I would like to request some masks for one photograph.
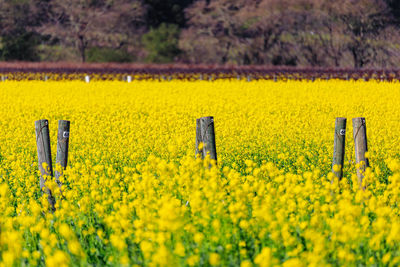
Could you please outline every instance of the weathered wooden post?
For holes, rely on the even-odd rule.
[[[55,174],[55,179],[58,185],[61,186],[61,183],[59,179],[63,174],[63,170],[65,170],[67,166],[68,158],[69,135],[70,131],[70,121],[64,120],[59,120],[58,128],[57,143],[56,165]]]
[[[201,132],[200,123],[200,119],[196,119],[196,141],[195,145],[196,147],[195,154],[197,159],[198,155],[199,157],[204,158],[203,155],[203,150],[198,148],[201,142],[202,144]]]
[[[49,129],[48,124],[48,120],[44,119],[45,120],[39,120],[35,122],[35,128],[37,148],[38,160],[39,169],[41,173],[40,182],[40,187],[41,191],[45,190],[48,195],[48,199],[51,209],[54,211],[55,200],[49,188],[45,187],[45,181],[53,176],[52,162],[50,144]]]
[[[346,127],[346,123],[347,119],[338,117],[335,121],[334,145],[333,159],[332,164],[332,170],[333,172],[339,180],[341,180],[343,176],[344,155],[345,153],[345,141]]]
[[[214,117],[208,116],[210,117],[203,117],[197,120],[196,119],[196,152],[201,155],[202,158],[205,158],[208,154],[210,158],[211,159],[217,161],[215,138],[214,121]],[[198,146],[200,142],[204,145],[203,146],[201,153],[198,147]],[[197,126],[198,124],[200,127]]]
[[[355,150],[356,164],[358,164],[357,172],[358,180],[360,187],[362,187],[362,179],[363,179],[366,168],[369,167],[369,163],[368,158],[365,157],[365,154],[368,150],[367,146],[366,125],[365,118],[361,117],[357,118],[353,118],[352,122],[353,124],[353,133],[355,145]]]

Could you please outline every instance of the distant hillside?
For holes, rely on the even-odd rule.
[[[16,1],[0,0],[0,60],[6,61],[79,62],[115,62],[217,64],[313,67],[360,68],[392,68],[400,66],[400,2],[395,0],[343,0],[331,1],[309,0],[261,0],[257,1],[237,0],[116,0],[112,1],[94,0],[32,0]]]

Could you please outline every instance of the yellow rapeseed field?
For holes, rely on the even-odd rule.
[[[0,84],[0,266],[164,266],[399,266],[400,258],[400,83],[352,81],[254,81],[250,82],[227,80],[187,82],[189,81],[135,81],[131,83],[111,81],[85,83],[77,81],[56,82],[24,81],[7,81]],[[71,120],[69,166],[61,180],[63,184],[60,191],[54,181],[46,182],[56,197],[56,212],[50,213],[46,195],[40,192],[34,121],[49,118],[50,134],[54,161],[56,148],[57,120]],[[196,118],[214,115],[218,163],[209,170],[208,162],[194,157]],[[355,168],[351,118],[366,117],[370,167],[364,179],[365,192],[358,186]],[[333,148],[334,124],[336,117],[348,117],[344,178],[340,182],[331,175]]]

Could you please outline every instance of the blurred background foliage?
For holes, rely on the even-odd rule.
[[[277,65],[307,67],[329,67],[382,68],[397,67],[400,62],[400,0],[341,0],[331,1],[309,0],[0,0],[0,61],[58,61],[81,62],[128,62],[232,64],[243,65]]]

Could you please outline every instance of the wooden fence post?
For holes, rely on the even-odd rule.
[[[355,151],[356,163],[359,164],[359,168],[357,168],[357,172],[358,180],[360,187],[362,187],[362,179],[363,179],[366,168],[369,167],[369,163],[368,158],[365,157],[365,154],[368,150],[367,146],[366,125],[365,118],[361,117],[357,118],[353,118],[352,123],[353,121],[353,133],[355,145]]]
[[[67,166],[68,158],[69,135],[70,131],[70,121],[64,120],[59,120],[58,126],[57,145],[56,163],[55,174],[55,179],[58,185],[61,186],[61,183],[59,179],[62,176],[63,172],[62,170],[65,170]],[[58,169],[61,167],[63,169]]]
[[[333,159],[332,164],[332,170],[333,172],[339,180],[341,180],[343,176],[344,155],[345,153],[345,141],[346,127],[346,123],[347,119],[338,117],[335,121],[334,145]],[[340,166],[340,170],[336,169]],[[337,165],[336,167],[334,166]]]
[[[199,144],[202,143],[201,132],[200,123],[200,119],[196,119],[196,147],[195,154],[197,158],[199,154],[199,157],[204,158],[203,155],[203,150],[201,149],[199,149]]]
[[[210,116],[211,117],[203,117],[199,119],[196,120],[196,152],[201,155],[202,158],[206,157],[207,155],[208,154],[212,160],[217,160],[216,147],[215,141],[214,118]],[[203,144],[202,152],[201,150],[200,152],[198,146],[201,141]]]
[[[48,200],[52,211],[56,210],[54,208],[55,200],[49,188],[45,187],[45,182],[49,176],[50,180],[53,175],[52,162],[50,144],[49,129],[48,124],[48,120],[44,119],[45,120],[39,120],[35,122],[35,128],[37,148],[38,160],[39,169],[41,173],[40,182],[40,188],[43,193],[43,187],[48,195]]]

